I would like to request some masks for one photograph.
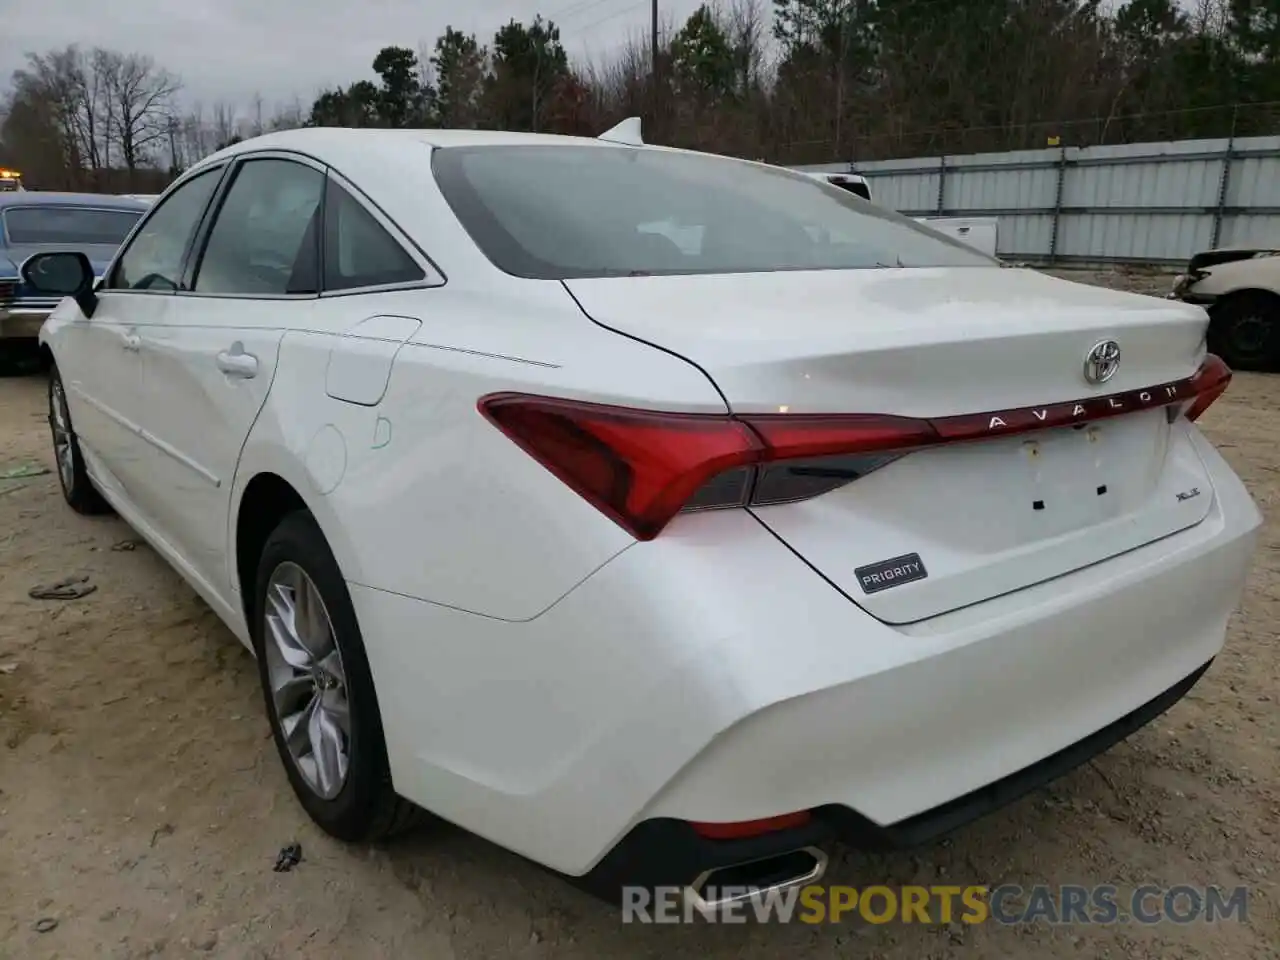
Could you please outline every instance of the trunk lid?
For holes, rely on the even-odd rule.
[[[1059,404],[1118,394],[1182,380],[1194,373],[1202,358],[1207,317],[1199,307],[1061,281],[1033,271],[998,267],[840,271],[569,280],[565,284],[588,315],[604,326],[682,355],[708,372],[735,413],[867,413],[929,418]],[[863,608],[886,622],[907,624],[1064,574],[1192,526],[1206,517],[1212,499],[1207,476],[1182,427],[1171,425],[1163,408],[1137,406],[1131,413],[1099,421],[910,452],[829,493],[791,503],[751,508],[761,521]],[[1109,338],[1121,345],[1119,369],[1102,385],[1089,383],[1084,360],[1093,345]]]

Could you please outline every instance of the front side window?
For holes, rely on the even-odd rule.
[[[4,215],[4,226],[9,242],[13,244],[78,245],[97,245],[118,246],[133,228],[144,211],[120,210],[63,206],[34,206],[9,209]]]
[[[698,274],[905,267],[994,266],[997,261],[918,225],[914,221],[798,173],[727,158],[660,150],[605,146],[495,146],[438,148],[432,155],[433,171],[448,204],[479,248],[500,269],[517,276],[545,279],[663,274]]]
[[[419,282],[425,278],[425,272],[404,249],[350,193],[331,180],[327,189],[325,216],[325,260],[324,285],[326,292]]]
[[[185,252],[222,174],[220,167],[196,175],[180,186],[153,211],[121,255],[106,289],[176,291],[180,283]]]
[[[318,293],[318,225],[326,175],[315,168],[288,160],[266,158],[245,161],[240,167],[217,214],[195,274],[193,289],[196,293],[266,296]]]

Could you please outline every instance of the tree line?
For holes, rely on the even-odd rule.
[[[787,163],[796,163],[1221,136],[1280,132],[1280,0],[1126,0],[1108,8],[1099,0],[770,0],[730,0],[700,7],[683,24],[665,24],[656,54],[645,41],[630,41],[603,63],[576,63],[566,53],[557,24],[542,17],[506,23],[487,40],[450,27],[429,45],[384,47],[372,61],[370,76],[320,93],[308,107],[299,100],[267,111],[260,96],[247,106],[177,107],[180,80],[145,56],[74,47],[32,55],[13,77],[0,136],[0,160],[38,174],[42,186],[100,188],[162,181],[226,143],[273,129],[301,126],[493,128],[593,135],[629,115],[643,115],[647,140]]]

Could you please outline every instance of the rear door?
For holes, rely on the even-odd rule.
[[[147,468],[157,494],[154,510],[160,532],[206,582],[224,596],[229,593],[227,557],[229,496],[241,448],[264,403],[273,379],[281,340],[288,328],[307,328],[319,293],[319,222],[325,179],[324,167],[291,155],[253,154],[237,162],[215,202],[213,215],[203,229],[182,286],[163,321],[143,330],[144,389],[147,400],[146,424],[151,441]]]

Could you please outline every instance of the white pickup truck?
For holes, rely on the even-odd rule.
[[[963,218],[957,217],[917,217],[917,221],[993,257],[997,256],[998,222],[996,217]],[[803,171],[797,171],[843,189],[872,202],[871,190],[866,178],[858,174]]]

